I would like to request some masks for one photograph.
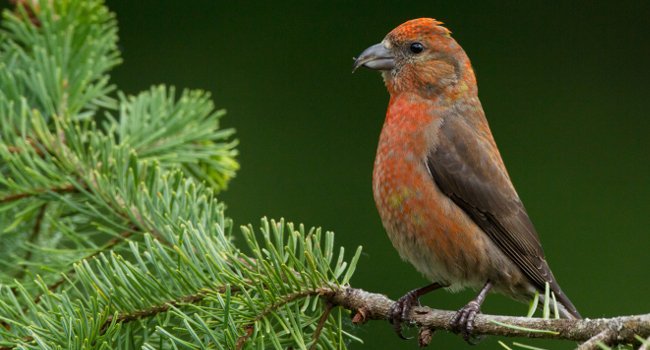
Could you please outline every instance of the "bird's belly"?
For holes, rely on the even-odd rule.
[[[424,161],[406,153],[402,154],[388,153],[378,154],[373,175],[373,191],[377,207],[384,226],[390,239],[402,258],[414,265],[416,269],[432,281],[448,285],[454,291],[465,287],[480,288],[489,278],[498,289],[507,294],[517,294],[514,290],[510,291],[513,282],[524,281],[520,271],[491,241],[464,211],[448,197],[440,191],[428,172]]]

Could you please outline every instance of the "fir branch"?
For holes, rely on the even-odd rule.
[[[278,301],[275,302],[268,306],[257,315],[253,321],[257,322],[261,320],[267,316],[272,312],[296,300],[311,296],[326,294],[330,292],[328,289],[309,289],[303,290],[285,295],[280,297]]]
[[[28,192],[11,194],[4,197],[0,198],[0,204],[11,202],[26,198],[39,196],[40,195],[50,193],[58,193],[60,194],[77,192],[79,190],[73,185],[68,185],[60,187],[45,189],[38,189],[34,191]]]
[[[104,251],[110,250],[130,237],[135,231],[129,230],[130,231],[125,231],[117,237],[110,240],[100,249],[82,259],[89,259],[96,256]],[[75,271],[72,266],[68,271],[62,273],[62,277],[47,286],[47,292],[53,292],[71,278]],[[39,213],[35,223],[34,232],[40,231],[41,222],[47,205],[45,203],[39,211]],[[43,291],[34,297],[33,302],[35,305],[41,302],[43,295]],[[25,260],[29,260],[31,256],[32,251],[28,249]],[[14,294],[18,292],[17,287],[12,287],[11,290]],[[5,325],[5,321],[0,321],[0,325]],[[19,271],[24,275],[26,269]],[[27,307],[23,308],[23,312],[27,312]],[[31,338],[23,338],[27,341],[31,341]],[[0,347],[1,350],[6,348]]]
[[[104,333],[109,325],[113,323],[126,323],[154,316],[166,312],[172,308],[180,306],[184,304],[192,304],[201,302],[209,293],[202,291],[195,294],[183,296],[173,300],[170,300],[162,304],[153,306],[147,309],[140,310],[136,310],[132,312],[108,316],[101,328],[101,333]],[[221,289],[213,292],[224,293],[227,287],[222,287]]]
[[[256,316],[251,324],[244,326],[245,334],[237,339],[237,349],[241,349],[255,330],[255,324],[267,316],[272,312],[276,311],[283,306],[299,299],[311,296],[330,294],[332,290],[326,289],[322,289],[309,289],[293,293],[280,297],[279,300],[266,307],[265,309]],[[317,334],[322,331],[323,325],[330,311],[326,311],[322,317],[316,332],[314,334],[314,346],[318,338]],[[328,303],[327,310],[331,310],[331,307]]]
[[[109,327],[115,324],[122,324],[153,317],[160,314],[167,312],[173,308],[177,308],[185,305],[201,303],[207,297],[213,294],[223,294],[227,291],[232,292],[239,292],[243,290],[238,287],[226,286],[222,286],[208,290],[202,290],[197,293],[183,296],[147,308],[108,316],[100,327],[100,334],[105,333]],[[276,302],[270,305],[257,315],[251,324],[244,327],[245,335],[241,336],[237,341],[237,349],[241,349],[253,333],[255,329],[254,325],[266,317],[272,312],[276,312],[285,305],[310,296],[327,296],[328,300],[336,292],[332,289],[328,288],[316,288],[288,294],[280,297]],[[332,310],[335,305],[328,302],[324,311],[319,320],[316,330],[313,335],[313,343],[310,349],[315,349],[319,337]],[[23,343],[29,343],[36,340],[31,336],[27,336],[22,338]],[[18,346],[1,346],[0,350],[12,350]]]
[[[117,245],[126,241],[134,232],[133,230],[128,230],[123,232],[118,236],[111,239],[103,246],[99,249],[83,258],[79,260],[91,259],[99,254],[104,251],[108,251],[114,249]],[[67,281],[71,278],[75,271],[72,266],[68,271],[62,273],[62,277],[47,286],[47,291],[52,292],[56,290]],[[38,293],[34,299],[34,303],[38,304],[41,300],[43,293]]]
[[[41,227],[42,223],[47,207],[47,202],[40,207],[36,216],[33,228],[28,240],[29,243],[33,244],[36,240],[41,231]],[[14,279],[21,280],[24,276],[28,267],[27,263],[31,260],[33,252],[30,248],[29,250],[28,248],[23,259],[25,262],[23,265],[22,269],[19,270]]]
[[[113,315],[108,316],[100,328],[100,333],[104,333],[111,324],[120,323],[127,323],[155,316],[168,311],[172,308],[184,305],[198,303],[211,293],[225,293],[227,287],[223,287],[216,290],[210,291],[210,293],[206,291],[201,291],[197,293],[180,297],[158,305],[151,306],[150,308],[139,310],[135,310],[131,312]],[[23,342],[30,342],[34,341],[34,337],[27,336],[22,339]],[[16,346],[1,346],[0,350],[11,350],[16,348]],[[231,287],[231,291],[236,289]]]
[[[320,318],[315,331],[312,338],[313,342],[311,348],[310,346],[310,350],[316,350],[319,338],[327,320],[331,312],[334,307],[334,305],[328,302],[327,303],[325,309],[322,314]]]
[[[477,335],[491,335],[513,337],[556,339],[584,342],[593,340],[594,345],[599,341],[613,345],[633,343],[640,343],[636,336],[650,337],[650,314],[637,315],[608,318],[574,320],[564,319],[548,319],[506,316],[479,314],[476,318],[473,333]],[[359,324],[371,320],[388,320],[390,316],[390,311],[394,301],[383,295],[349,287],[331,287],[330,294],[324,293],[327,300],[334,304],[356,312],[352,322]],[[425,307],[415,307],[405,321],[416,326],[436,330],[443,330],[451,332],[457,332],[449,321],[455,316],[455,311],[438,310]],[[550,331],[552,332],[531,332],[518,328],[499,325],[498,323],[533,329]],[[596,349],[591,347],[584,349]]]

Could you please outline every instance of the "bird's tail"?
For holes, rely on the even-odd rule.
[[[553,293],[557,302],[558,309],[559,313],[562,318],[571,319],[582,319],[582,317],[574,305],[566,295],[562,291],[558,283],[554,279],[550,284],[550,289]],[[544,294],[543,291],[540,295],[541,305],[544,305]],[[550,300],[551,304],[554,301]]]

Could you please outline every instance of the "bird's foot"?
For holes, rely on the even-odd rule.
[[[474,328],[474,322],[476,315],[480,313],[480,304],[476,301],[473,300],[456,312],[455,316],[451,319],[451,324],[457,331],[461,333],[465,341],[473,343],[471,338],[472,332]]]
[[[399,337],[406,340],[411,338],[405,337],[402,333],[402,324],[408,317],[412,309],[416,306],[420,306],[418,290],[412,290],[397,300],[392,306],[390,312],[390,321],[395,331]]]
[[[409,316],[413,307],[420,305],[418,298],[434,290],[444,287],[445,285],[435,282],[432,284],[410,291],[396,301],[392,306],[390,312],[390,318],[389,320],[392,324],[395,331],[400,338],[405,339],[409,339],[402,335],[402,324]]]

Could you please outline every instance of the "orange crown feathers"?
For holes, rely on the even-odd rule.
[[[422,35],[432,35],[436,34],[440,35],[449,36],[452,32],[443,26],[442,27],[443,22],[438,21],[432,18],[418,18],[406,22],[399,26],[389,33],[390,36],[399,41],[407,41]]]

